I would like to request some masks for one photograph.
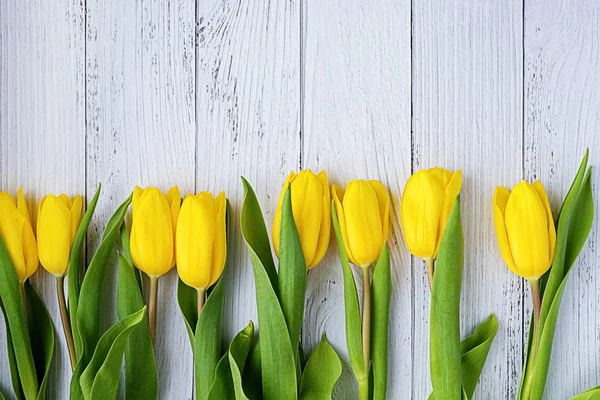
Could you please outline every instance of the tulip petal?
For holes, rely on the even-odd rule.
[[[78,195],[73,198],[70,212],[71,214],[71,246],[74,240],[81,221],[83,205],[82,196]]]
[[[504,213],[506,208],[506,205],[510,195],[510,192],[506,189],[502,187],[497,187],[494,194],[493,203],[494,223],[499,246],[500,252],[503,259],[508,268],[515,274],[519,275],[518,270],[513,258],[506,230]]]
[[[22,251],[24,259],[24,272],[23,277],[19,276],[20,281],[23,282],[33,274],[37,269],[39,264],[36,240],[31,224],[28,221],[23,224],[22,235]]]
[[[548,222],[545,209],[540,198],[532,185],[524,181],[515,186],[507,202],[505,213],[505,221],[507,233],[511,247],[513,258],[521,276],[531,279],[539,278],[550,267],[549,254]]]
[[[57,197],[65,204],[65,206],[69,209],[71,209],[72,205],[72,201],[71,200],[66,194],[63,193]]]
[[[133,192],[132,201],[132,219],[135,214],[136,214],[137,206],[139,204],[140,198],[144,192],[144,190],[140,188],[140,187],[136,185]]]
[[[166,193],[165,197],[170,207],[171,215],[171,220],[173,232],[173,257],[172,266],[174,266],[176,262],[175,239],[176,241],[176,226],[181,205],[181,195],[178,186],[174,186]]]
[[[379,205],[376,193],[369,183],[363,180],[354,180],[347,185],[345,194],[342,203],[346,218],[346,230],[348,238],[348,242],[358,266],[365,267],[377,260],[383,246],[382,227],[381,219],[379,211]]]
[[[453,177],[453,173],[448,170],[438,167],[434,167],[427,170],[430,176],[431,177],[437,180],[441,187],[445,190]]]
[[[27,270],[22,238],[24,227],[26,223],[26,219],[18,209],[13,197],[6,192],[0,192],[0,233],[6,246],[20,281],[23,282],[26,278],[26,274]]]
[[[71,218],[70,211],[66,204],[65,196],[57,197],[51,194],[44,198],[40,205],[37,221],[38,254],[40,262],[46,270],[56,276],[64,276],[67,272],[68,260],[70,255],[71,243]]]
[[[278,258],[279,256],[280,235],[281,215],[281,211],[283,203],[284,195],[295,176],[295,172],[290,172],[284,183],[278,202],[275,214],[272,229],[272,239],[274,250]]]
[[[437,242],[434,257],[436,259],[442,236],[449,217],[456,199],[460,192],[462,185],[462,171],[458,170],[453,174],[444,189],[444,203],[438,229]]]
[[[310,269],[319,264],[325,255],[329,245],[330,240],[332,223],[331,218],[331,197],[328,179],[325,169],[316,176],[322,188],[322,215],[320,223],[318,244],[312,261],[308,262],[307,268]]]
[[[221,192],[215,200],[215,205],[217,206],[216,221],[216,229],[212,253],[212,265],[210,275],[209,287],[216,283],[221,276],[225,267],[227,254],[226,231],[227,226],[226,222],[227,200],[224,192]]]
[[[22,188],[19,188],[18,191],[17,198],[17,202],[18,208],[23,214],[26,218],[30,225],[31,223],[31,217],[28,211],[28,206],[23,194]]]
[[[407,247],[414,256],[425,259],[434,257],[437,243],[438,226],[444,203],[444,191],[438,180],[430,176],[428,172],[424,170],[420,170],[409,178],[406,184],[401,202],[401,208],[400,212],[402,229]]]
[[[550,265],[553,261],[554,257],[554,252],[556,245],[556,230],[554,221],[547,194],[544,188],[539,179],[534,182],[532,186],[536,191],[545,209],[547,217],[548,225],[549,249],[549,255]]]
[[[308,170],[299,172],[291,182],[292,208],[294,219],[298,232],[306,265],[308,266],[314,258],[319,239],[319,234],[323,211],[323,197],[322,186],[312,171]]]
[[[380,182],[376,180],[370,180],[369,183],[374,190],[377,196],[381,221],[383,242],[387,241],[388,237],[389,223],[389,213],[390,197],[388,192],[384,185]]]
[[[350,248],[348,240],[347,231],[346,221],[344,209],[342,203],[344,196],[344,190],[339,186],[334,184],[332,187],[332,195],[341,232],[344,245],[349,261],[354,264],[358,264],[355,259]]]

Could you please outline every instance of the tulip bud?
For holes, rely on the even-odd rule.
[[[462,173],[460,169],[454,173],[437,167],[426,170],[421,170],[412,175],[407,182],[404,191],[401,202],[400,214],[403,234],[408,250],[415,256],[427,260],[432,260],[436,259],[444,230],[456,199],[460,192],[462,184]]]
[[[352,180],[346,187],[345,193],[339,186],[333,185],[332,189],[335,208],[344,244],[350,262],[361,267],[367,267],[378,259],[388,235],[390,197],[384,186],[376,180],[367,181],[361,180]]]
[[[157,278],[169,271],[175,265],[175,232],[181,201],[179,189],[176,185],[165,195],[156,188],[148,188],[142,189],[136,185],[132,200],[132,224],[130,238],[130,245],[132,260],[136,267],[151,277]]]
[[[30,219],[27,206],[21,189],[19,189],[16,203],[12,196],[6,192],[0,192],[0,234],[7,248],[12,261],[17,273],[18,279],[22,283],[36,271],[38,267],[38,253],[36,241]]]
[[[57,277],[61,277],[67,274],[68,263],[73,242],[81,220],[83,204],[81,196],[78,195],[71,199],[64,194],[57,196],[50,194],[40,200],[38,207],[37,226],[38,250],[40,262],[45,269]]]
[[[227,252],[226,235],[226,197],[223,191],[215,199],[209,192],[202,192],[196,195],[189,194],[183,202],[179,215],[176,230],[176,254],[177,268],[179,276],[184,283],[199,290],[204,291],[215,283],[221,276],[225,265]]]
[[[272,235],[275,252],[279,257],[280,234],[283,200],[288,187],[291,187],[291,196],[292,212],[299,235],[304,258],[308,269],[315,267],[323,258],[329,245],[331,228],[331,200],[327,175],[325,170],[316,175],[310,170],[304,170],[296,174],[291,172],[284,184],[279,200],[273,224]]]
[[[523,181],[514,187],[512,193],[502,187],[497,187],[493,201],[495,227],[501,254],[506,264],[511,271],[520,276],[529,279],[538,279],[549,269],[553,261],[554,251],[556,244],[556,234],[554,222],[548,199],[545,190],[538,179],[533,185]]]

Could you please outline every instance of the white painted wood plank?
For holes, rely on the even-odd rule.
[[[194,107],[195,85],[194,17],[195,1],[189,0],[173,3],[167,0],[139,1],[105,1],[87,0],[87,50],[86,54],[87,76],[87,194],[91,196],[98,182],[103,182],[103,190],[89,236],[88,257],[96,249],[107,220],[121,202],[129,195],[136,184],[142,186],[157,186],[165,191],[176,184],[184,194],[194,189],[195,147],[195,114]],[[155,353],[159,380],[159,398],[170,399],[191,398],[193,369],[192,354],[184,323],[177,305],[176,297],[177,275],[174,269],[160,279]],[[104,321],[105,329],[116,320],[115,306],[117,281],[116,260],[104,294],[108,311]]]
[[[197,190],[225,191],[231,205],[232,223],[229,239],[230,256],[226,273],[226,293],[223,315],[224,345],[251,320],[257,323],[254,280],[248,253],[239,230],[239,215],[243,199],[243,191],[240,176],[244,176],[254,188],[261,205],[269,233],[282,185],[288,172],[299,168],[300,150],[299,120],[300,104],[300,65],[299,2],[278,0],[267,2],[258,0],[249,2],[233,1],[211,1],[198,3],[199,31],[197,61],[197,123]]]
[[[318,171],[326,168],[331,182],[344,186],[351,179],[379,179],[390,191],[393,201],[389,242],[392,267],[392,295],[390,321],[388,398],[409,398],[411,394],[411,297],[411,278],[410,259],[404,245],[399,225],[399,195],[411,171],[411,122],[410,83],[411,79],[410,36],[411,14],[410,1],[305,1],[304,6],[304,52],[305,78],[303,148],[302,167]],[[342,273],[334,239],[322,264],[309,272],[308,279],[308,295],[302,341],[309,352],[315,348],[325,330],[331,343],[345,360],[344,373],[336,389],[335,398],[344,399],[355,397],[356,385],[349,364],[346,345]],[[357,285],[360,296],[362,283],[359,277]]]
[[[442,4],[436,1],[414,2],[413,17],[413,42],[414,170],[438,166],[453,170],[463,169],[463,183],[461,207],[465,241],[465,257],[461,309],[461,333],[463,338],[473,332],[476,326],[492,312],[496,313],[500,326],[475,394],[475,398],[515,398],[521,367],[522,341],[522,282],[505,267],[500,256],[493,226],[492,197],[496,185],[512,186],[522,178],[522,4],[518,1],[479,2],[449,1]],[[414,259],[414,385],[413,398],[426,398],[430,390],[428,339],[429,333],[428,319],[430,298],[424,264]]]
[[[48,193],[73,195],[85,192],[84,97],[84,46],[83,11],[79,1],[59,0],[51,3],[42,1],[0,1],[0,110],[1,188],[13,194],[22,186],[31,210],[36,210],[38,201]],[[57,304],[55,278],[40,267],[31,280],[48,307],[56,329],[56,350],[49,381],[48,393],[50,398],[67,398],[70,375],[70,366]],[[9,374],[4,323],[0,323],[0,389],[4,393],[12,393]]]
[[[552,207],[556,214],[570,186],[586,147],[590,147],[590,160],[596,167],[600,160],[600,115],[598,111],[600,107],[600,73],[597,68],[600,61],[600,4],[595,1],[527,1],[525,5],[525,80],[526,99],[525,140],[526,147],[525,160],[526,176],[530,179],[540,178],[547,189]],[[600,383],[600,315],[600,278],[598,271],[600,256],[596,250],[600,235],[596,219],[588,240],[574,266],[564,293],[556,331],[545,397],[549,399],[562,399],[570,397]],[[598,189],[600,181],[596,168],[592,176],[596,212],[600,209]]]

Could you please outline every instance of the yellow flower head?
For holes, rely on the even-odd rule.
[[[519,276],[529,279],[538,279],[549,269],[553,261],[554,251],[556,244],[556,234],[554,222],[548,199],[545,190],[538,179],[533,185],[523,181],[515,186],[511,192],[502,187],[497,187],[493,198],[494,221],[500,249],[503,259],[510,270]]]
[[[402,196],[400,214],[403,234],[408,249],[414,256],[424,259],[436,259],[443,233],[455,201],[460,192],[462,184],[462,173],[460,169],[454,173],[437,167],[426,170],[421,170],[412,175],[407,182]]]
[[[151,277],[158,277],[169,271],[175,265],[175,234],[177,221],[181,203],[180,191],[176,185],[165,195],[156,188],[148,188],[142,189],[136,185],[133,193],[132,206],[132,223],[130,239],[131,256],[136,267]]]
[[[22,283],[36,271],[38,267],[38,254],[36,241],[31,223],[27,206],[21,188],[18,191],[17,202],[8,192],[0,192],[0,234],[6,246],[17,273],[18,279]]]
[[[291,172],[284,184],[280,197],[273,224],[272,231],[273,242],[276,253],[279,257],[280,231],[283,201],[286,190],[291,186],[291,195],[292,211],[298,232],[307,269],[315,267],[323,258],[329,245],[331,228],[331,208],[330,203],[331,199],[326,171],[322,171],[316,175],[310,170],[304,170],[296,174]]]
[[[333,185],[332,190],[333,198],[340,229],[347,254],[350,262],[361,267],[367,267],[378,259],[388,236],[390,196],[384,186],[378,181],[353,180],[347,184],[345,192],[338,185]]]
[[[184,283],[199,290],[205,290],[214,284],[221,276],[225,265],[227,252],[226,235],[226,197],[223,191],[215,199],[210,192],[201,192],[196,195],[188,194],[181,207],[176,228],[176,254],[177,268],[179,276]]]
[[[51,193],[40,200],[38,207],[37,226],[38,250],[40,262],[47,271],[58,277],[63,276],[67,274],[68,263],[73,242],[81,220],[83,205],[82,197],[78,195],[71,199],[64,193],[57,197]]]

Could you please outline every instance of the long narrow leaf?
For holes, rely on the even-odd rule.
[[[241,215],[241,230],[250,254],[255,278],[258,319],[261,335],[261,367],[263,391],[265,400],[292,399],[297,398],[297,385],[294,353],[296,349],[292,347],[284,316],[275,290],[273,281],[269,275],[270,266],[264,266],[262,259],[272,260],[267,239],[265,247],[266,230],[258,202],[252,189],[247,182],[243,179],[245,195]],[[268,255],[264,254],[268,249]],[[255,250],[254,246],[258,246]]]
[[[252,321],[250,321],[249,325],[245,328],[243,337],[236,346],[230,346],[230,349],[228,353],[230,367],[235,396],[236,400],[249,400],[244,391],[243,382],[243,374],[253,340],[254,328]]]
[[[291,195],[291,190],[289,187],[284,195],[282,207],[281,232],[279,255],[280,260],[278,274],[279,299],[289,332],[292,348],[296,349],[299,345],[300,335],[304,313],[304,303],[306,288],[306,266],[299,235],[292,212]],[[300,368],[299,353],[295,351],[297,371],[298,377],[300,377]]]
[[[457,197],[443,233],[436,265],[432,288],[431,303],[430,332],[430,358],[431,378],[436,400],[446,399],[453,400],[460,398],[462,394],[460,366],[460,298],[463,262],[463,236],[460,211],[460,201]]]
[[[81,283],[80,274],[82,270],[82,253],[88,228],[97,204],[101,190],[101,184],[98,184],[98,187],[94,195],[80,224],[74,239],[68,263],[68,293],[69,313],[73,334],[73,338],[75,345],[77,360],[81,355],[82,346],[81,339],[77,326],[77,317],[76,319]]]
[[[143,321],[133,330],[125,348],[125,391],[127,400],[149,400],[157,398],[158,386],[156,368],[153,348],[147,316],[143,315]],[[121,321],[130,315],[144,308],[144,302],[135,277],[134,268],[123,255],[119,255],[119,275],[117,297],[117,314]]]
[[[12,338],[10,332],[10,328],[4,307],[1,298],[0,301],[0,308],[2,311],[5,323],[6,335],[7,352],[9,363],[10,374],[13,391],[17,399],[20,400],[26,399],[25,398],[20,380],[16,359],[12,342]]]
[[[333,390],[342,373],[342,365],[338,355],[328,342],[324,333],[321,341],[310,357],[303,372],[300,390],[300,400],[330,400],[333,394]]]
[[[243,369],[242,380],[243,390],[246,396],[251,400],[258,400],[263,399],[262,387],[261,358],[260,343],[256,343],[248,356],[244,370]]]
[[[373,400],[385,400],[386,396],[388,367],[388,336],[389,314],[391,294],[391,286],[390,263],[387,242],[383,248],[374,270],[372,282],[371,347],[371,355],[373,382]]]
[[[570,399],[573,400],[595,400],[600,399],[600,386],[593,388],[581,393],[581,394],[575,396]]]
[[[187,285],[178,277],[177,294],[178,304],[184,320],[192,349],[194,346],[195,331],[198,319],[197,290]]]
[[[357,381],[361,382],[367,380],[367,371],[364,364],[361,331],[361,323],[360,310],[356,286],[343,241],[336,210],[332,200],[332,218],[335,232],[338,251],[342,267],[344,283],[344,301],[346,328],[346,338],[350,362]]]
[[[5,244],[0,235],[0,297],[3,303],[4,309],[4,314],[7,321],[7,331],[10,331],[15,358],[21,383],[25,397],[28,400],[37,398],[39,386],[36,374],[35,366],[25,315],[23,299],[21,294],[20,285],[17,274]]]
[[[461,380],[462,386],[468,399],[472,399],[478,381],[484,366],[492,343],[498,329],[498,322],[492,313],[487,319],[482,322],[471,336],[462,341],[460,346],[461,352]]]

